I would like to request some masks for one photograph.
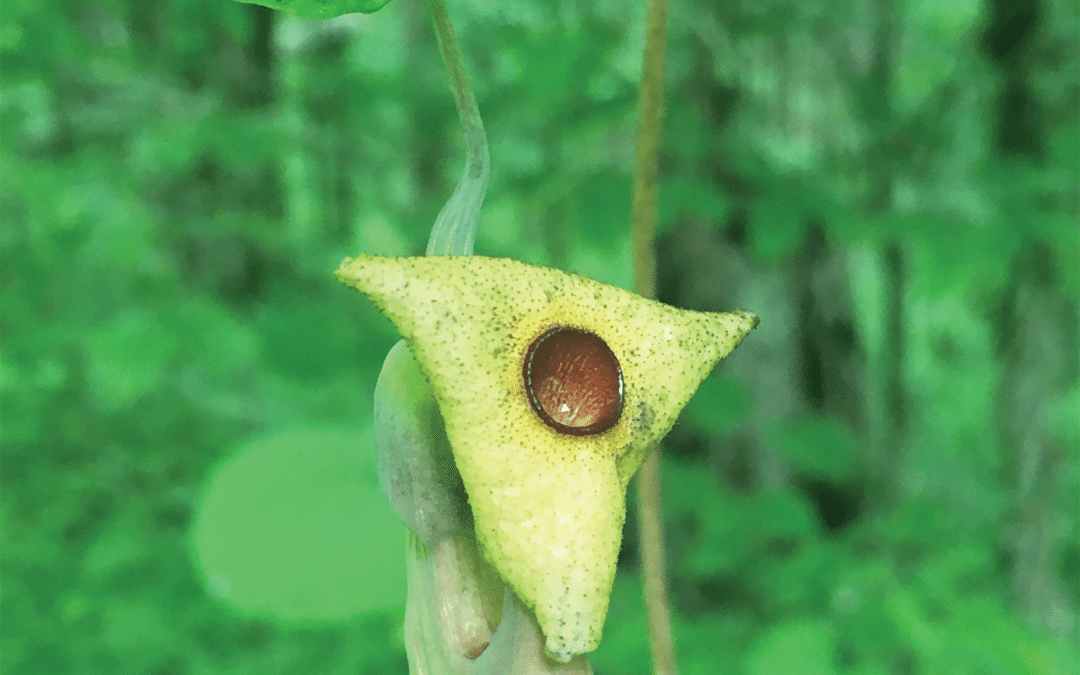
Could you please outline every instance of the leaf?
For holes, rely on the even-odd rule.
[[[264,6],[276,10],[286,11],[300,18],[324,19],[352,13],[361,13],[370,14],[376,12],[390,2],[390,0],[236,0],[239,2]]]
[[[748,312],[704,313],[675,309],[578,275],[509,260],[476,256],[458,257],[387,258],[363,255],[344,261],[336,273],[340,281],[365,293],[398,326],[434,392],[473,513],[477,536],[486,557],[537,616],[550,652],[560,661],[595,648],[600,636],[614,575],[625,514],[625,486],[646,455],[668,430],[703,378],[758,322]]]
[[[405,575],[400,556],[387,553],[402,550],[404,539],[401,526],[376,485],[373,462],[363,435],[345,431],[304,429],[254,441],[244,446],[217,467],[200,502],[193,530],[193,546],[210,591],[246,613],[291,621],[342,620],[359,614],[388,609],[402,611],[405,597]]]

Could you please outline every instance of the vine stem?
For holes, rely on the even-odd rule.
[[[477,222],[488,184],[490,165],[486,134],[453,27],[443,0],[425,0],[431,14],[438,45],[446,70],[465,138],[466,160],[464,171],[454,191],[437,218],[432,230],[427,249],[427,255],[471,255]]]
[[[646,35],[639,92],[639,125],[637,131],[631,220],[635,291],[645,297],[654,298],[656,294],[656,264],[654,247],[657,213],[657,192],[658,160],[663,112],[665,59],[667,36],[668,0],[649,0],[646,21]],[[667,600],[664,553],[665,549],[661,513],[660,450],[659,445],[646,459],[637,477],[637,503],[644,598],[646,607],[653,672],[657,675],[675,675],[678,671],[672,635],[670,611]]]

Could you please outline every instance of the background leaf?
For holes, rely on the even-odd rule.
[[[357,12],[368,14],[376,12],[390,2],[390,0],[236,0],[264,6],[274,9],[286,11],[300,18],[319,19],[324,19]]]
[[[405,573],[403,564],[404,530],[380,490],[367,449],[372,442],[371,431],[361,434],[337,431],[299,430],[256,441],[241,448],[216,469],[199,504],[193,531],[194,550],[211,593],[247,613],[290,621],[340,620],[384,609],[404,611]],[[387,555],[397,549],[403,556]]]

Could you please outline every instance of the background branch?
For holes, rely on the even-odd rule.
[[[654,247],[657,213],[657,189],[658,157],[662,125],[668,0],[650,0],[646,20],[646,37],[639,94],[639,124],[636,142],[634,189],[631,216],[635,291],[641,295],[652,298],[656,293],[656,265]],[[637,479],[637,499],[642,575],[654,673],[666,675],[677,672],[666,587],[663,533],[661,515],[660,456],[658,447],[644,462]]]

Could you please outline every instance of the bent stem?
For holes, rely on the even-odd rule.
[[[544,651],[545,640],[535,616],[502,581],[497,572],[482,557],[473,531],[472,518],[449,454],[449,443],[438,411],[431,408],[430,389],[403,341],[389,353],[376,392],[376,444],[380,451],[380,475],[393,506],[409,526],[407,559],[409,586],[406,616],[406,646],[413,675],[494,675],[511,672],[526,675],[592,675],[587,657],[580,654],[567,663],[554,662]],[[427,0],[465,138],[466,162],[462,176],[432,228],[426,255],[471,255],[477,222],[489,179],[489,157],[484,127],[443,0]]]
[[[641,296],[653,298],[656,292],[654,243],[657,211],[657,188],[658,158],[662,124],[668,0],[650,0],[647,14],[646,37],[639,94],[639,124],[636,142],[634,188],[631,218],[635,289]],[[674,675],[677,670],[667,596],[664,566],[664,543],[661,515],[660,446],[645,459],[637,480],[637,502],[643,583],[654,672],[658,675]]]
[[[453,28],[443,0],[426,0],[432,19],[440,51],[444,62],[465,138],[466,161],[463,173],[454,191],[437,218],[431,233],[426,255],[471,255],[478,217],[486,192],[489,176],[489,155],[485,131]]]

